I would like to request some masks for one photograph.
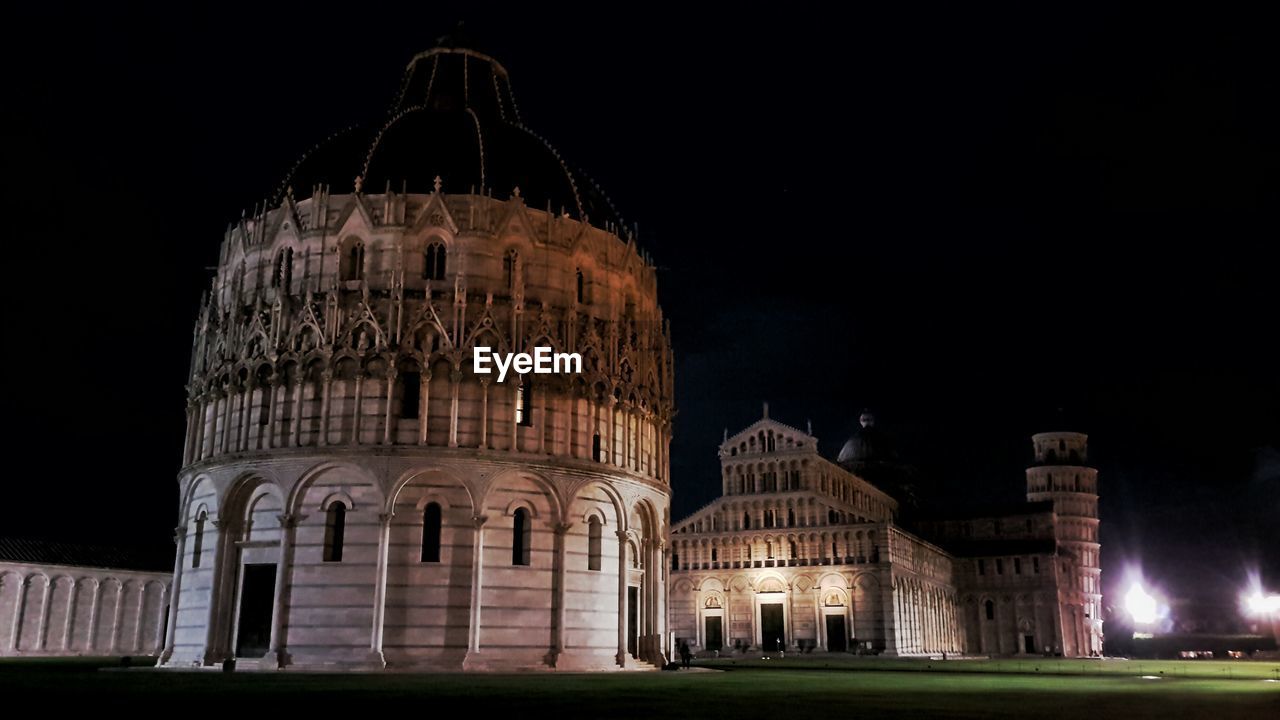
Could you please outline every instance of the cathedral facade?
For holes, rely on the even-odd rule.
[[[837,463],[821,457],[812,434],[765,417],[720,445],[722,496],[673,526],[670,619],[673,635],[700,652],[762,651],[845,652],[890,656],[977,655],[1100,655],[1101,642],[1096,471],[1085,467],[1086,436],[1070,432],[1035,435],[1036,464],[1027,471],[1027,503],[979,517],[921,521],[909,529],[901,524],[899,501],[854,470],[886,467],[887,459],[872,455],[877,445],[871,416],[863,415],[863,430],[846,444]]]
[[[669,519],[668,451],[672,416],[672,363],[668,330],[658,303],[655,272],[603,193],[522,122],[505,69],[489,56],[446,45],[413,58],[385,121],[339,132],[304,155],[268,202],[227,229],[215,275],[196,322],[189,380],[176,561],[162,666],[205,666],[233,659],[242,667],[627,668],[660,664],[667,655],[665,548]],[[581,375],[477,375],[471,359],[477,347],[530,354],[536,346],[582,355]]]

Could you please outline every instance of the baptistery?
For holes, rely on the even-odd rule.
[[[196,324],[190,365],[173,596],[161,666],[184,667],[234,663],[239,668],[320,668],[607,669],[651,667],[666,661],[666,582],[673,371],[669,332],[658,303],[655,269],[604,192],[523,122],[504,66],[483,53],[446,43],[411,59],[388,111],[372,123],[339,131],[303,155],[263,204],[228,227]],[[473,366],[475,351],[532,354],[538,347],[581,356],[581,373],[482,375]]]

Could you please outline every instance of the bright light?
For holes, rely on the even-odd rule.
[[[1247,606],[1250,612],[1256,615],[1265,615],[1280,612],[1280,594],[1276,594],[1265,596],[1259,592],[1255,592],[1254,594],[1247,598]]]
[[[1147,624],[1155,622],[1158,616],[1156,599],[1146,592],[1139,583],[1135,582],[1125,596],[1125,607],[1136,624]]]

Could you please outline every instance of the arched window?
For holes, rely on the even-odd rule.
[[[518,262],[518,253],[514,250],[508,250],[504,256],[503,263],[503,270],[504,284],[508,290],[514,291],[516,281]]]
[[[600,520],[595,517],[589,519],[588,528],[588,570],[595,571],[601,570],[602,545],[602,526]]]
[[[601,437],[598,432],[593,435],[592,442],[592,457],[596,460],[602,462],[604,461],[601,450]]]
[[[986,600],[984,606],[985,604],[985,615],[987,620],[995,620],[995,613],[994,602],[991,600]]]
[[[345,530],[345,518],[347,507],[340,502],[335,501],[329,507],[326,514],[326,519],[323,550],[323,562],[338,562],[342,561]]]
[[[529,511],[525,508],[517,508],[513,517],[512,552],[512,565],[527,566],[531,564],[531,525]]]
[[[581,269],[576,270],[576,299],[578,304],[583,304],[585,301],[585,280],[584,275]]]
[[[711,558],[712,562],[718,562],[718,549],[713,547],[711,550]]]
[[[675,571],[679,569],[679,554],[673,550],[671,557],[671,570]]]
[[[434,501],[426,505],[423,512],[423,528],[421,554],[420,562],[440,562],[440,557],[442,518],[441,506]]]
[[[767,553],[766,558],[769,559],[774,559],[774,552],[773,545],[772,541],[766,541],[766,549]]]
[[[421,392],[421,375],[417,372],[402,372],[398,377],[401,385],[400,400],[400,412],[399,417],[406,419],[414,419],[419,417]]]
[[[521,384],[516,387],[515,410],[515,419],[517,424],[523,426],[532,426],[532,414],[530,404],[531,381],[528,379],[522,379]]]
[[[350,244],[344,257],[340,275],[342,280],[347,281],[360,280],[364,275],[364,258],[365,252],[364,243],[359,240],[354,240]]]
[[[750,529],[750,513],[744,513],[742,523],[742,529]]]
[[[293,248],[283,248],[277,256],[275,265],[270,284],[273,287],[282,288],[287,292],[291,284],[291,278],[293,255]]]
[[[794,527],[796,523],[796,518],[794,509],[790,508],[788,510],[788,514],[787,527]]]
[[[196,519],[193,542],[192,568],[199,568],[201,563],[202,555],[203,537],[208,513],[202,510]]]
[[[796,541],[790,541],[790,558],[794,559],[798,557],[797,546]]]
[[[445,246],[439,242],[433,242],[426,247],[424,258],[424,270],[423,277],[427,280],[443,280],[445,276],[446,252]]]

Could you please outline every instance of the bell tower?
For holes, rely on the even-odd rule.
[[[1048,432],[1033,435],[1034,464],[1026,470],[1028,502],[1052,502],[1056,517],[1055,538],[1059,546],[1068,550],[1075,556],[1078,575],[1070,585],[1071,598],[1064,609],[1068,616],[1063,618],[1065,643],[1074,646],[1077,655],[1102,655],[1101,587],[1097,470],[1088,466],[1087,435],[1073,432]]]

